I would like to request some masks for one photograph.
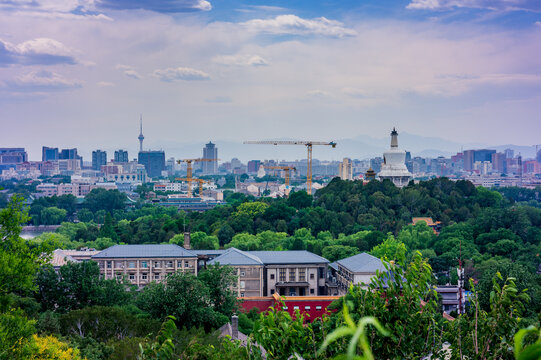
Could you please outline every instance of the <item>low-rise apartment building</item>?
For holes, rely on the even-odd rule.
[[[177,245],[170,244],[157,245],[150,244],[146,245],[116,245],[101,251],[98,255],[92,256],[92,260],[97,261],[99,265],[101,275],[108,279],[124,277],[133,284],[141,287],[146,285],[152,281],[161,281],[165,279],[167,275],[180,271],[189,272],[197,275],[197,254],[196,254]]]
[[[378,258],[366,253],[362,253],[340,260],[339,260],[331,265],[335,270],[335,276],[341,293],[345,293],[349,288],[351,284],[356,285],[369,284],[374,276],[375,277],[378,271],[385,273],[386,269],[382,261]]]

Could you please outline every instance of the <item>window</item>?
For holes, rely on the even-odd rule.
[[[245,295],[242,291],[240,294],[241,297],[244,297]]]
[[[131,273],[129,275],[129,280],[135,280],[135,274]]]
[[[285,268],[281,268],[280,270],[279,268],[279,281],[281,282],[285,282],[286,280],[286,270]]]
[[[324,278],[325,273],[325,269],[323,267],[319,267],[321,268],[318,268],[319,272],[319,278]]]
[[[241,271],[240,274],[240,276],[244,277],[245,276],[245,272],[243,271]]]
[[[314,288],[310,289],[310,294],[314,294],[314,289],[312,289]]]
[[[121,261],[116,261],[115,263],[115,267],[118,268],[123,268],[123,262]]]
[[[310,311],[311,307],[309,306],[305,306],[305,310],[308,311]]]
[[[299,310],[299,306],[294,306],[294,310]]]
[[[271,294],[272,296],[275,292],[275,290],[273,289],[271,289]]]
[[[112,261],[107,261],[107,268],[110,268],[108,269],[112,268]]]
[[[245,281],[240,281],[240,288],[243,289],[245,288]]]
[[[177,264],[177,268],[182,268],[182,261],[178,261]]]
[[[161,262],[159,261],[154,261],[154,263],[153,267],[158,268],[162,267],[161,266]]]
[[[299,279],[300,283],[302,281],[306,281],[306,269],[304,268],[300,268],[299,271]]]
[[[288,307],[286,306],[283,307],[284,310],[288,310]]]
[[[166,267],[169,268],[173,268],[173,261],[167,261],[166,263]]]
[[[116,279],[119,280],[123,279],[122,278],[122,274],[121,273],[117,273],[116,275]]]
[[[147,261],[142,261],[141,264],[141,268],[148,268],[148,264]]]
[[[310,275],[310,279],[313,280],[314,279],[314,275],[312,272]]]
[[[322,310],[322,306],[316,306],[316,310]]]
[[[154,275],[154,279],[157,280],[161,279],[160,278],[160,274],[159,273],[155,273]]]
[[[135,261],[131,261],[129,262],[128,263],[128,268],[135,268],[136,266],[136,265]]]
[[[274,274],[270,274],[270,279],[273,280],[274,280],[275,276]]]
[[[289,269],[289,281],[291,282],[295,282],[296,278],[296,269],[292,268],[294,269]]]
[[[144,273],[142,274],[141,275],[141,279],[143,280],[147,280],[147,275],[148,274]]]

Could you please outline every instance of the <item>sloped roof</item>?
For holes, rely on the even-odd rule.
[[[73,262],[75,263],[80,262],[64,252],[64,250],[58,249],[57,249],[53,251],[53,252],[50,264],[55,267],[59,267],[65,265],[69,262]]]
[[[115,245],[100,252],[99,254],[92,256],[92,259],[109,258],[161,258],[184,257],[197,257],[196,254],[177,245],[173,244],[146,244],[144,245]]]
[[[378,271],[386,271],[385,267],[380,259],[371,255],[367,253],[362,253],[337,261],[336,263],[346,268],[350,271],[354,273],[375,273],[377,269]]]
[[[207,264],[212,265],[218,263],[222,265],[264,265],[260,258],[249,253],[235,248],[230,248],[221,255],[212,260]]]
[[[290,250],[292,251],[249,251],[248,253],[258,257],[265,264],[312,264],[329,263],[329,260],[317,255],[307,251],[303,250],[296,251]]]

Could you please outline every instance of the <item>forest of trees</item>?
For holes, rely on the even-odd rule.
[[[57,359],[46,354],[56,352],[69,359],[258,359],[261,345],[270,359],[286,359],[295,354],[305,359],[325,359],[352,351],[367,358],[370,348],[377,359],[417,358],[442,351],[444,343],[448,345],[453,359],[505,359],[520,358],[522,342],[535,352],[535,330],[531,328],[520,342],[514,344],[513,337],[520,328],[538,327],[541,308],[541,277],[538,273],[541,250],[541,223],[540,190],[510,188],[494,191],[474,187],[470,182],[436,179],[398,189],[388,181],[363,183],[335,179],[313,197],[303,192],[295,192],[285,199],[256,199],[239,194],[229,194],[227,204],[202,213],[186,213],[170,208],[140,204],[127,208],[122,194],[115,191],[93,191],[81,205],[69,197],[44,198],[25,208],[20,198],[14,197],[0,213],[0,359]],[[46,254],[55,248],[76,248],[87,246],[102,249],[115,244],[182,243],[184,229],[192,231],[192,244],[195,248],[208,249],[235,247],[247,250],[283,250],[306,249],[334,261],[361,252],[369,252],[387,261],[393,282],[383,274],[366,289],[356,287],[332,306],[333,312],[320,320],[306,322],[300,314],[295,319],[278,309],[262,315],[239,313],[241,331],[249,335],[250,352],[238,344],[220,340],[214,330],[228,321],[238,305],[227,285],[235,281],[229,268],[211,268],[197,276],[179,273],[167,278],[167,284],[153,284],[138,292],[123,280],[101,280],[96,263],[68,264],[56,272],[46,265]],[[434,284],[455,283],[459,256],[463,262],[467,279],[466,287],[472,294],[467,313],[452,322],[442,317],[438,298],[433,289]],[[66,220],[77,218],[79,223],[64,221],[56,233],[46,233],[28,242],[19,238],[20,226],[39,216],[40,221],[55,222],[62,214]],[[413,216],[428,216],[444,225],[438,236],[426,224],[410,225]]]

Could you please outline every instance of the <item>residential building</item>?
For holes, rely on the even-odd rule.
[[[114,162],[117,163],[125,163],[129,162],[128,153],[128,151],[120,149],[118,150],[116,150],[114,154]]]
[[[376,275],[378,271],[382,272],[386,271],[385,267],[380,259],[367,253],[362,253],[340,260],[333,264],[336,271],[336,279],[341,293],[345,293],[349,289],[350,285],[354,285],[369,284]]]
[[[177,245],[169,244],[157,245],[149,244],[147,245],[117,245],[107,248],[96,255],[92,256],[92,260],[97,261],[99,265],[101,275],[106,279],[119,278],[124,277],[133,284],[139,287],[145,286],[152,281],[161,282],[169,275],[178,271],[188,272],[197,275],[197,255],[193,252],[185,249]]]
[[[163,183],[156,183],[154,186],[154,191],[159,191],[168,192],[166,191],[175,192],[180,192],[188,189],[183,189],[182,183],[178,182],[165,182]]]
[[[44,146],[42,148],[42,161],[55,161],[59,159],[59,152],[58,148],[52,148]]]
[[[205,145],[203,149],[203,159],[214,159],[214,161],[206,162],[202,162],[202,174],[216,174],[218,170],[218,161],[217,163],[218,155],[218,149],[214,143],[210,142]]]
[[[96,150],[92,152],[92,168],[97,171],[101,171],[101,166],[107,164],[107,155],[106,151],[98,150]]]
[[[342,162],[339,163],[339,177],[343,180],[353,180],[352,164],[351,159],[347,158],[344,158]]]
[[[239,298],[240,297],[263,296],[263,276],[264,264],[261,259],[247,252],[239,250],[235,248],[230,248],[218,257],[208,262],[209,265],[215,264],[232,266],[235,270],[237,277],[237,282],[233,289]]]
[[[247,172],[250,173],[257,173],[261,164],[261,161],[259,160],[249,160],[247,164]]]
[[[140,151],[138,155],[138,163],[145,166],[146,171],[147,175],[152,178],[162,176],[162,173],[165,169],[165,155],[164,151],[154,151],[148,150],[150,151]]]
[[[458,286],[451,285],[447,286],[439,286],[435,288],[436,292],[441,296],[443,311],[448,314],[453,311],[458,312],[460,308],[460,290]],[[465,301],[464,291],[462,288],[462,301]]]

